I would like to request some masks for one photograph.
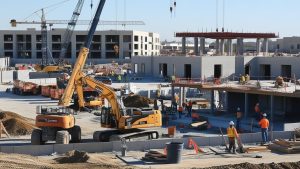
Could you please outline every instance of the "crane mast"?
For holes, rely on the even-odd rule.
[[[61,48],[60,54],[59,56],[59,60],[58,64],[62,64],[62,61],[66,54],[70,43],[73,32],[77,22],[83,6],[84,2],[84,0],[78,0],[78,1],[70,21],[69,20],[68,24],[65,34],[64,32],[63,42]]]

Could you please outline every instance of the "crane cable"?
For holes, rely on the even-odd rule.
[[[57,3],[47,6],[37,10],[28,16],[24,19],[22,20],[25,21],[29,18],[36,14],[37,15],[41,18],[40,14],[39,16],[38,13],[39,12],[43,9],[48,9],[53,7],[57,7],[53,9],[48,11],[48,12],[44,14],[46,14],[54,10],[55,9],[57,9],[59,5],[60,5],[69,1],[71,0],[64,0],[62,1],[61,1]]]

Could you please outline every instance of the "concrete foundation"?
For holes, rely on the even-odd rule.
[[[71,150],[76,150],[85,151],[91,153],[109,152],[116,151],[121,151],[121,142],[92,142],[90,143],[77,143],[65,145],[61,144],[60,145],[56,144],[48,145],[34,145],[12,146],[0,146],[0,152],[6,153],[10,153],[27,154],[36,156],[41,155],[48,155],[56,152],[60,154],[67,152]],[[151,140],[145,141],[134,141],[126,143],[128,151],[142,151],[150,149],[161,149],[165,148],[167,142],[171,142],[173,141],[180,142],[184,143],[185,148],[187,148],[189,138],[182,138],[180,139],[179,138],[175,139]],[[215,136],[213,137],[191,137],[200,147],[205,146],[215,146],[224,145],[222,136]],[[240,134],[243,143],[255,143],[261,141],[261,133],[259,132],[257,133],[250,133]],[[273,134],[273,139],[291,139],[293,135],[293,131],[274,131],[273,133],[269,132],[269,135]]]

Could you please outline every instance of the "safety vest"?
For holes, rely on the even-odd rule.
[[[234,137],[232,138],[238,137],[237,131],[236,131],[235,127],[230,128],[232,127],[228,127],[227,129],[227,133],[228,137]]]
[[[183,110],[184,109],[180,106],[178,109],[179,112],[182,112]]]
[[[190,102],[192,101],[188,102],[188,106],[192,107],[192,102]]]
[[[265,118],[264,118],[260,120],[259,124],[261,127],[262,128],[268,128],[269,126],[269,120]]]

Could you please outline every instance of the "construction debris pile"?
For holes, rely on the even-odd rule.
[[[7,111],[1,111],[0,109],[0,120],[3,124],[9,135],[26,135],[31,133],[34,128],[36,128],[33,123],[33,120],[28,118],[26,118],[15,113]]]
[[[220,166],[204,168],[207,169],[292,169],[299,168],[300,164],[300,160],[299,162],[288,162],[278,163],[260,164],[242,163],[241,164],[229,165]]]
[[[73,150],[68,152],[66,152],[64,157],[59,157],[55,159],[57,162],[62,163],[83,163],[88,161],[90,157],[86,152],[82,151]]]
[[[268,148],[273,151],[278,151],[284,153],[300,153],[300,142],[298,141],[288,141],[281,139],[275,139],[275,141],[271,142],[273,143],[269,145]]]
[[[129,107],[139,107],[137,108],[145,107],[149,107],[149,104],[153,104],[154,102],[153,100],[146,97],[145,97],[138,95],[132,95],[134,96],[129,96],[124,99],[123,98],[124,106]]]

